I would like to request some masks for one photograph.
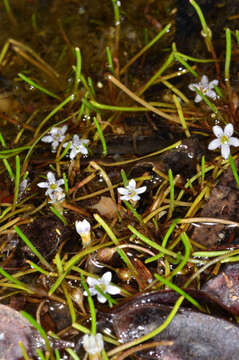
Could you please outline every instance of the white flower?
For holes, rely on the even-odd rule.
[[[86,155],[88,154],[88,150],[86,146],[89,142],[89,140],[87,139],[80,139],[78,135],[74,135],[73,138],[72,142],[69,149],[71,149],[70,155],[70,159],[73,160],[79,152],[80,153]],[[63,147],[65,147],[70,143],[68,142],[64,144],[63,143]]]
[[[141,187],[137,189],[136,187],[136,183],[134,179],[132,179],[128,182],[130,183],[125,187],[126,188],[120,187],[117,189],[120,194],[124,196],[120,196],[120,199],[123,200],[131,200],[136,201],[140,199],[141,198],[137,195],[146,191],[146,186]]]
[[[76,221],[75,224],[76,229],[77,233],[81,236],[82,242],[84,248],[90,245],[91,241],[91,232],[90,234],[91,227],[90,223],[85,219],[82,221]]]
[[[41,182],[36,185],[41,188],[45,188],[47,189],[45,193],[45,195],[49,196],[52,201],[51,202],[53,203],[62,200],[65,196],[64,190],[60,187],[60,186],[64,184],[64,180],[62,179],[56,180],[53,172],[48,172],[47,175],[48,182]]]
[[[228,159],[228,158],[230,154],[230,146],[239,146],[239,139],[232,137],[234,131],[233,127],[234,126],[230,123],[225,126],[224,130],[219,126],[217,125],[213,127],[213,132],[214,134],[217,138],[213,140],[209,143],[208,148],[210,150],[214,150],[219,147],[221,147],[221,154],[224,159]]]
[[[95,355],[100,354],[104,347],[103,337],[102,334],[98,333],[94,336],[93,334],[89,335],[87,334],[83,336],[83,346],[86,352],[90,355]]]
[[[75,221],[75,225],[77,233],[80,235],[86,235],[90,232],[91,228],[91,226],[89,222],[85,219],[82,221]]]
[[[47,143],[51,143],[52,148],[52,152],[56,152],[56,150],[58,146],[65,138],[65,133],[67,130],[67,125],[63,125],[65,126],[61,127],[62,128],[54,127],[50,130],[49,135],[44,136],[41,140],[42,141]]]
[[[96,289],[96,286],[100,288],[104,293],[108,293],[112,295],[115,295],[120,293],[120,289],[116,286],[110,284],[112,277],[111,271],[107,271],[109,272],[104,273],[102,277],[99,279],[95,279],[91,277],[87,277],[87,282],[89,286],[89,291],[92,296],[97,295],[97,299],[100,303],[104,303],[108,300]],[[88,295],[86,291],[84,291],[82,295],[87,296]]]
[[[204,95],[215,100],[219,97],[218,96],[214,90],[213,91],[214,85],[218,85],[218,80],[214,80],[210,82],[208,82],[208,77],[205,75],[203,75],[200,82],[199,83],[191,84],[188,86],[191,91],[195,91],[195,88],[199,89]],[[194,100],[196,104],[202,100],[202,97],[198,94],[197,94]]]

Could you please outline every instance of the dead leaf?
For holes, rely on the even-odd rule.
[[[101,198],[99,202],[91,206],[91,208],[96,209],[99,213],[101,215],[108,218],[113,218],[116,216],[117,212],[117,207],[115,202],[109,197],[101,196]]]

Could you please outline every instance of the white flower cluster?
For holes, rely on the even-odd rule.
[[[63,142],[66,136],[65,134],[67,130],[67,125],[64,125],[62,128],[54,127],[50,130],[49,134],[45,136],[41,139],[42,141],[47,143],[51,143],[52,148],[52,152],[56,152],[56,150],[60,143]],[[73,160],[79,152],[80,154],[86,155],[88,154],[88,150],[86,146],[89,142],[89,140],[87,139],[80,139],[78,135],[74,134],[72,141],[69,148],[70,152],[70,159]],[[67,147],[69,143],[70,142],[63,143],[63,147]]]

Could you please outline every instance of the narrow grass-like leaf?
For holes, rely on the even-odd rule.
[[[61,98],[50,91],[41,86],[35,82],[34,81],[23,74],[22,73],[18,73],[18,76],[27,83],[31,86],[45,94],[58,100],[61,100]]]
[[[81,275],[81,282],[84,289],[87,293],[87,298],[90,310],[91,316],[91,331],[92,335],[96,335],[97,326],[96,319],[96,312],[94,304],[94,302],[91,295],[87,285],[82,274]]]
[[[201,186],[203,186],[205,178],[205,156],[203,155],[201,159]]]
[[[179,63],[180,62],[189,72],[191,72],[194,77],[197,78],[198,76],[198,74],[186,61],[176,53],[175,56],[175,57]]]
[[[239,177],[235,163],[233,158],[230,153],[229,158],[229,159],[232,171],[234,177],[238,187],[239,187]]]
[[[111,73],[114,74],[114,66],[111,53],[110,49],[107,45],[106,49],[106,53],[108,65],[108,67]]]
[[[184,116],[182,107],[176,95],[173,95],[173,99],[176,106],[180,121],[181,121],[182,126],[185,133],[186,137],[190,137],[191,136],[186,122]]]
[[[121,169],[121,175],[124,187],[128,186],[129,181],[128,180],[127,176],[124,169]]]
[[[33,326],[36,330],[38,330],[45,342],[46,347],[47,351],[51,354],[52,353],[51,348],[49,341],[49,340],[45,331],[42,327],[31,315],[24,311],[20,311],[21,315],[25,317]]]
[[[93,215],[95,219],[104,229],[109,237],[116,246],[119,245],[119,241],[113,232],[103,219],[97,214],[95,214]]]
[[[78,88],[80,80],[81,74],[82,61],[80,49],[77,46],[75,49],[76,62],[75,71],[75,77],[74,90],[73,92],[75,96],[77,96]]]
[[[94,122],[102,144],[102,151],[104,156],[108,155],[107,154],[107,147],[105,139],[101,128],[99,123],[97,119],[97,117],[93,117],[93,120]]]
[[[225,82],[229,82],[230,80],[230,73],[231,55],[231,32],[229,28],[226,28],[225,32],[226,34],[226,50],[225,67]]]
[[[0,273],[3,277],[7,279],[13,284],[17,285],[17,288],[21,289],[31,294],[32,292],[33,294],[32,290],[29,289],[26,284],[25,284],[19,280],[15,278],[4,270],[4,269],[0,267]]]
[[[131,211],[133,215],[139,222],[140,223],[142,223],[142,218],[141,216],[137,211],[132,205],[129,201],[123,200],[124,203],[127,208]]]
[[[50,205],[50,209],[54,215],[55,215],[62,221],[64,225],[67,225],[68,224],[66,219],[55,207],[51,206]]]
[[[65,172],[63,172],[64,185],[65,189],[65,193],[68,194],[69,192],[69,188],[67,176]]]
[[[54,271],[50,264],[45,259],[34,246],[31,242],[21,230],[18,226],[14,226],[14,229],[19,236],[30,249],[37,257],[42,264],[47,267],[50,271]]]
[[[11,181],[13,181],[15,177],[15,175],[12,169],[10,164],[7,159],[3,158],[5,159],[2,159],[4,165],[9,175]]]
[[[174,276],[178,274],[184,267],[188,261],[190,255],[191,249],[190,242],[186,234],[187,233],[182,233],[180,237],[184,245],[185,249],[185,253],[180,264],[171,272],[169,278],[168,276],[168,280],[172,279],[173,277]]]
[[[149,238],[142,234],[133,227],[134,226],[129,225],[128,227],[130,231],[134,234],[145,243],[152,247],[160,252],[161,252],[166,255],[172,256],[173,258],[177,258],[177,254],[172,251],[165,248],[164,248],[158,244],[154,241],[150,240]]]
[[[81,360],[78,356],[76,352],[72,349],[68,348],[67,350],[66,348],[66,353],[67,351],[69,355],[70,353],[71,358],[74,360]]]
[[[183,290],[168,280],[164,278],[158,274],[154,274],[155,278],[165,285],[178,293],[183,296],[197,308],[201,311],[204,312],[204,310],[200,304],[193,298],[187,293]]]
[[[16,157],[16,169],[15,178],[14,195],[13,200],[12,211],[14,211],[15,210],[18,198],[19,191],[20,179],[20,158],[18,154]]]
[[[170,323],[173,319],[177,312],[184,299],[184,296],[180,296],[178,300],[176,302],[173,308],[166,319],[159,327],[143,336],[136,339],[125,344],[121,345],[110,351],[108,353],[109,356],[115,355],[117,353],[127,349],[136,345],[141,344],[146,341],[154,337],[164,330]]]
[[[142,55],[151,47],[163,36],[167,33],[168,33],[172,25],[173,24],[169,23],[149,42],[148,42],[147,38],[145,41],[146,45],[127,63],[120,71],[120,74],[124,73],[130,65],[131,65]],[[145,29],[146,31],[148,30],[146,29]]]
[[[170,189],[170,196],[169,213],[169,218],[173,217],[172,216],[172,215],[174,208],[174,183],[173,174],[171,169],[169,169],[168,173]]]
[[[66,105],[71,101],[72,101],[74,97],[71,95],[65,99],[49,113],[41,122],[38,126],[35,132],[34,137],[36,138],[38,135],[43,126],[46,124],[49,119],[50,119],[59,111]]]
[[[125,253],[123,249],[119,248],[116,248],[117,251],[123,261],[131,272],[133,274],[136,276],[137,276],[137,272],[130,260],[126,253]]]
[[[0,142],[2,146],[2,147],[6,148],[6,143],[4,138],[1,132],[0,133]]]
[[[22,342],[20,341],[19,340],[18,344],[21,349],[24,360],[31,360],[31,359],[28,355],[26,350]]]

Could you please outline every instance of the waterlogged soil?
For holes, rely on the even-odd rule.
[[[138,94],[150,78],[165,62],[174,42],[180,51],[194,57],[211,58],[200,33],[201,25],[194,10],[187,0],[147,1],[120,1],[120,30],[118,38],[112,2],[108,0],[8,0],[12,11],[7,14],[4,4],[0,3],[0,48],[5,49],[0,56],[0,131],[5,141],[1,141],[0,188],[0,268],[0,359],[22,360],[23,356],[17,342],[21,341],[29,356],[36,357],[36,350],[58,350],[61,359],[71,359],[65,348],[72,348],[82,359],[85,353],[82,346],[82,333],[71,326],[74,321],[91,329],[91,317],[87,301],[83,294],[82,275],[102,276],[107,270],[112,272],[112,282],[121,288],[121,294],[102,305],[93,297],[97,313],[97,331],[109,334],[122,344],[148,334],[163,324],[182,294],[155,284],[154,274],[166,275],[178,268],[186,250],[180,242],[180,232],[185,231],[190,239],[190,255],[195,251],[228,251],[238,249],[238,187],[228,163],[223,163],[219,153],[209,153],[208,145],[215,119],[207,104],[193,105],[194,94],[188,88],[188,84],[197,82],[190,72],[182,76],[182,64],[175,62],[167,69],[166,74],[179,73],[169,81],[190,100],[182,105],[186,119],[192,119],[189,136],[178,122],[168,120],[155,113],[142,111],[132,112],[100,111],[88,104],[93,98],[100,104],[131,107],[138,106],[125,92],[113,86],[105,75],[111,71],[106,54],[106,47],[112,55],[115,76],[126,86]],[[238,354],[239,278],[238,262],[223,264],[199,256],[178,270],[172,282],[192,297],[184,300],[173,320],[166,329],[151,338],[144,348],[136,347],[119,359],[202,360],[210,359],[237,360]],[[205,1],[199,1],[213,35],[215,50],[222,67],[218,75],[213,62],[191,64],[200,75],[207,74],[210,80],[220,77],[223,83],[225,50],[225,26],[236,31],[239,13],[238,1]],[[67,155],[57,160],[49,144],[40,141],[39,135],[60,121],[68,126],[67,141],[74,133],[90,140],[89,153],[71,161]],[[153,246],[143,243],[128,230],[129,225],[160,245],[173,220],[192,216],[188,209],[194,209],[194,217],[225,219],[229,223],[191,222],[184,231],[177,224],[169,243],[178,258],[162,257],[150,262],[146,260],[158,253]],[[233,31],[231,67],[231,84],[233,109],[226,96],[216,103],[226,123],[233,122],[238,133],[238,124],[238,45]],[[36,184],[45,180],[48,171],[55,171],[61,178],[65,173],[69,188],[66,198],[59,207],[47,202],[45,194]],[[129,179],[133,178],[148,189],[135,206],[136,214],[120,201],[116,188],[122,185],[122,168]],[[165,105],[168,113],[177,116],[171,90],[163,83],[155,83],[141,96],[144,100]],[[18,153],[21,166],[21,179],[27,174],[28,184],[15,200],[16,185],[6,169],[7,164],[15,170]],[[121,68],[169,23],[173,24],[166,34],[127,69],[120,74]],[[84,249],[75,227],[75,221],[87,219],[92,227],[90,248]],[[170,170],[174,175],[175,193],[178,198],[171,218],[168,214],[169,195],[168,175]],[[83,253],[57,290],[51,293],[52,286],[61,276],[67,260]],[[103,227],[96,220],[95,213],[101,216],[120,241],[125,257],[118,251]],[[75,47],[80,49],[84,79],[75,84]],[[212,175],[205,175],[204,182],[190,183],[201,169],[203,156],[208,166],[214,166]],[[48,334],[48,342],[21,314],[21,309],[31,314]],[[107,147],[106,155],[94,124],[94,116],[102,126]],[[21,79],[21,73],[52,93],[46,94]],[[16,224],[31,242],[32,247],[21,239],[13,228]],[[24,147],[23,151],[4,157],[2,150]],[[73,93],[72,99],[58,111],[54,111],[58,105]],[[7,274],[15,276],[22,284],[6,280]],[[154,210],[157,214],[144,223],[141,218],[148,218]],[[105,343],[106,350],[114,351],[114,345]],[[34,144],[28,160],[25,152]],[[171,150],[159,152],[177,142]],[[206,185],[205,198],[199,198]],[[54,210],[59,210],[63,218],[55,215]],[[53,336],[53,332],[59,336],[57,341]],[[99,247],[94,251],[89,250],[94,246]],[[195,275],[200,268],[204,271]]]

